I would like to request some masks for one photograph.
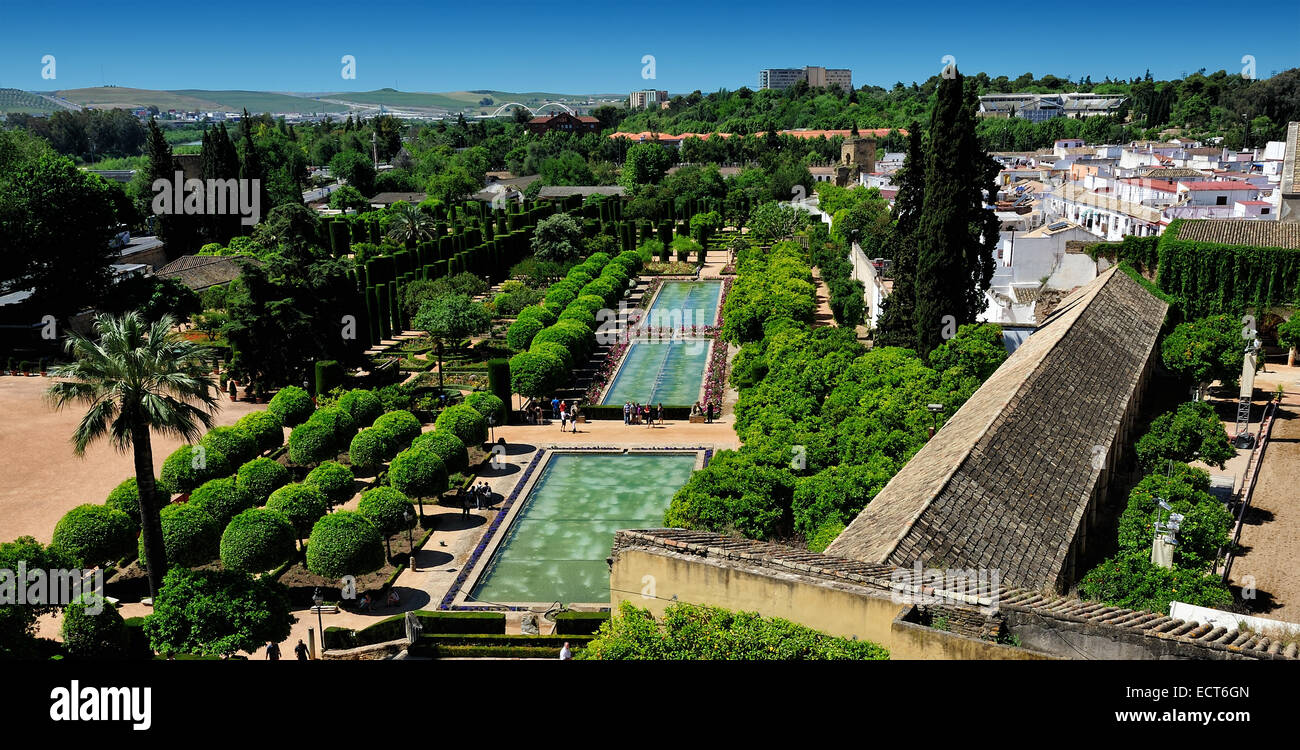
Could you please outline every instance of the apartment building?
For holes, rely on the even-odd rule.
[[[786,89],[800,81],[806,81],[809,86],[815,88],[837,87],[846,92],[852,89],[852,75],[850,69],[838,69],[815,66],[806,66],[800,69],[791,68],[785,69],[763,69],[759,71],[759,89]]]

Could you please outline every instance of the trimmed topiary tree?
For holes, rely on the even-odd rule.
[[[192,567],[205,564],[216,558],[219,552],[219,543],[224,524],[209,510],[198,503],[165,505],[160,514],[163,535],[164,547],[169,564],[184,567]],[[139,562],[147,567],[143,547],[143,535],[138,548]]]
[[[492,416],[494,425],[503,425],[505,421],[506,404],[500,398],[493,394],[485,391],[474,391],[465,397],[463,403],[479,412],[485,418]]]
[[[444,409],[439,415],[434,424],[435,430],[442,429],[450,431],[464,442],[467,446],[480,445],[486,441],[488,436],[487,424],[482,414],[467,404],[458,404]]]
[[[295,464],[301,466],[311,465],[335,458],[338,453],[338,434],[332,425],[323,421],[314,422],[310,420],[294,428],[289,438],[289,459]]]
[[[255,500],[240,489],[235,477],[226,477],[207,481],[190,495],[189,504],[197,504],[207,509],[224,526],[229,520],[242,511],[252,507],[256,504]]]
[[[264,505],[272,492],[288,483],[290,479],[289,470],[277,461],[266,457],[259,457],[243,464],[237,472],[237,485],[254,506]]]
[[[227,457],[218,451],[203,445],[195,445],[183,444],[164,461],[160,474],[160,483],[175,492],[188,493],[210,479],[233,474],[234,467]]]
[[[138,523],[121,510],[105,505],[83,504],[68,511],[55,526],[51,546],[71,556],[83,567],[93,567],[106,565],[117,562],[131,553],[135,545]]]
[[[562,361],[553,354],[529,351],[518,354],[509,360],[512,391],[528,398],[539,398],[550,394],[560,387],[567,376],[567,372]]]
[[[271,400],[268,405],[269,412],[277,417],[285,427],[297,426],[308,419],[314,411],[314,405],[310,396],[304,389],[296,386],[285,386]]]
[[[105,502],[106,506],[119,510],[125,513],[131,518],[135,531],[139,532],[140,516],[140,505],[138,487],[134,476],[123,481],[110,492]],[[160,488],[161,493],[170,495],[170,489]]]
[[[324,493],[331,506],[346,502],[353,495],[354,474],[348,467],[336,461],[327,461],[322,463],[310,472],[304,479],[304,483],[316,486]]]
[[[540,320],[533,318],[515,319],[507,329],[506,338],[507,345],[513,350],[520,351],[526,350],[535,336],[544,328]]]
[[[331,428],[335,436],[335,446],[348,444],[358,428],[350,413],[336,406],[319,408],[304,424],[323,424]]]
[[[306,559],[307,569],[314,574],[325,578],[338,580],[348,575],[358,576],[378,570],[385,564],[383,539],[378,529],[364,516],[358,512],[340,511],[321,518],[312,528],[308,543]]]
[[[568,373],[572,371],[574,365],[573,352],[565,346],[554,341],[536,341],[530,348],[529,352],[548,354],[555,357],[561,362],[564,372]]]
[[[387,476],[389,482],[393,488],[409,497],[413,497],[419,499],[420,517],[424,517],[422,501],[425,497],[433,498],[439,496],[448,489],[448,472],[442,460],[427,443],[419,443],[399,453],[391,463]]]
[[[227,569],[255,573],[268,571],[290,559],[294,555],[295,534],[292,524],[283,514],[269,509],[253,508],[244,511],[233,517],[221,536],[220,545],[220,556],[223,566]]]
[[[463,441],[450,431],[436,429],[430,432],[424,433],[412,443],[412,448],[419,447],[430,449],[443,463],[445,468],[449,474],[465,471],[469,465],[468,451]]]
[[[383,537],[388,556],[391,559],[390,536],[409,527],[405,516],[412,511],[412,503],[404,493],[392,487],[380,486],[362,493],[358,507],[358,512],[374,525]]]
[[[556,322],[556,316],[549,311],[546,307],[539,305],[531,305],[522,309],[516,317],[516,320],[525,319],[537,320],[543,327],[551,325]]]
[[[198,443],[203,446],[210,452],[215,451],[225,455],[232,465],[240,464],[254,457],[259,453],[256,441],[251,433],[237,426],[215,427],[208,431]]]
[[[509,363],[507,359],[501,358],[489,359],[486,364],[488,380],[488,390],[500,399],[505,409],[502,424],[506,423],[509,419],[509,407],[512,393],[511,388]]]
[[[282,513],[291,522],[300,545],[303,537],[307,535],[315,522],[328,512],[328,503],[325,494],[316,486],[303,483],[290,483],[272,493],[265,508]]]
[[[382,401],[371,391],[364,389],[353,389],[342,395],[336,403],[337,407],[348,413],[352,418],[355,425],[369,425],[383,413]]]
[[[384,414],[374,421],[373,428],[378,431],[383,442],[385,459],[391,459],[401,450],[409,445],[421,432],[421,423],[410,411],[398,410]]]
[[[378,469],[385,461],[384,450],[385,443],[382,432],[374,427],[361,430],[352,440],[349,447],[349,461],[353,468],[365,472],[370,472]]]
[[[280,447],[284,442],[283,426],[279,418],[267,411],[256,411],[245,415],[236,422],[236,426],[240,427],[253,437],[258,453],[264,453]]]
[[[113,603],[106,600],[98,594],[88,592],[69,604],[64,610],[60,633],[68,656],[78,659],[113,660],[125,658],[128,653],[128,637],[125,622]]]

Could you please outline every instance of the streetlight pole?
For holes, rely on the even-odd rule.
[[[318,626],[320,641],[320,647],[321,653],[325,648],[324,639],[323,618],[322,620],[321,610],[323,602],[319,587],[316,587],[312,597],[318,617]]]
[[[930,412],[932,416],[932,424],[929,430],[929,436],[933,437],[938,428],[937,423],[937,416],[944,410],[944,406],[941,404],[928,404],[927,408]]]

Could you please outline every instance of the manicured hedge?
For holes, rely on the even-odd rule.
[[[280,512],[261,508],[252,508],[244,511],[233,517],[221,536],[219,550],[221,560],[225,569],[240,570],[250,573],[261,573],[272,569],[288,560],[294,553],[295,534],[292,523]]]
[[[245,415],[236,422],[236,426],[240,427],[253,437],[258,453],[264,453],[280,447],[284,442],[283,425],[278,417],[267,411],[256,411]]]
[[[251,432],[237,426],[227,427],[215,427],[208,431],[198,443],[203,446],[210,452],[218,452],[226,456],[233,465],[241,464],[259,454],[256,440]]]
[[[468,446],[481,444],[487,440],[488,432],[486,421],[478,411],[466,404],[458,404],[444,409],[435,420],[435,430],[448,430]]]
[[[533,318],[521,318],[514,321],[507,329],[506,338],[507,345],[512,349],[518,351],[526,350],[535,336],[545,327],[540,320]]]
[[[354,473],[348,467],[335,461],[327,461],[322,463],[310,472],[304,479],[304,484],[314,485],[323,492],[331,505],[339,504],[347,501],[353,495]]]
[[[520,352],[509,360],[512,390],[526,397],[542,397],[550,394],[562,385],[567,375],[567,371],[562,360],[552,353],[529,352]]]
[[[138,522],[121,510],[107,505],[82,504],[68,511],[55,526],[51,546],[68,554],[83,567],[94,567],[117,562],[131,553],[135,543]]]
[[[349,447],[349,461],[353,467],[365,471],[377,469],[385,460],[385,442],[381,431],[373,427],[361,430],[352,440]]]
[[[397,455],[392,462],[387,473],[387,478],[392,488],[410,497],[434,497],[446,491],[448,486],[448,473],[444,462],[428,444],[417,442]]]
[[[505,423],[506,404],[502,399],[491,393],[484,391],[475,391],[466,396],[463,403],[479,412],[485,418],[492,416],[494,424],[501,425]]]
[[[383,404],[374,393],[365,389],[352,389],[339,398],[336,406],[350,414],[355,425],[363,425],[370,424],[383,413]]]
[[[309,571],[324,578],[339,579],[347,575],[360,576],[382,568],[385,562],[383,540],[375,526],[360,513],[348,511],[339,511],[318,520],[312,528],[307,549],[306,563]]]
[[[289,482],[290,474],[287,468],[275,460],[265,457],[258,457],[240,466],[236,478],[239,489],[250,499],[252,505],[263,505],[272,493]]]
[[[134,526],[138,531],[140,518],[139,495],[136,478],[132,477],[123,481],[112,490],[105,501],[105,505],[121,511],[131,517]],[[164,487],[161,492],[168,495],[171,493]]]
[[[282,513],[290,522],[300,539],[310,531],[318,519],[325,515],[328,509],[328,503],[325,495],[317,486],[303,483],[292,483],[278,489],[272,493],[266,505],[267,509]]]
[[[565,373],[571,372],[574,366],[573,352],[564,345],[554,341],[535,341],[529,350],[530,352],[546,354],[552,355],[561,362],[563,369]]]
[[[417,437],[421,434],[421,425],[419,420],[407,410],[396,410],[382,415],[374,421],[373,427],[378,433],[382,442],[384,459],[391,459],[401,450],[406,447]]]
[[[285,386],[273,397],[268,405],[268,410],[279,419],[284,426],[289,427],[297,426],[308,419],[313,412],[315,407],[309,394],[301,388],[296,386]]]
[[[220,538],[224,525],[210,510],[197,503],[165,505],[160,514],[165,553],[169,564],[174,566],[191,567],[205,564],[218,556]],[[142,564],[147,566],[143,543],[143,535],[140,536],[137,553]]]
[[[566,635],[594,635],[602,624],[610,620],[611,612],[591,612],[569,611],[555,614],[556,633]]]
[[[224,454],[205,446],[184,444],[175,451],[164,461],[160,474],[160,481],[172,491],[183,493],[190,492],[209,479],[225,476],[234,472],[234,466]]]
[[[197,504],[209,511],[223,526],[237,514],[257,504],[256,499],[241,490],[235,477],[225,477],[207,481],[191,494],[188,504]]]
[[[448,634],[481,635],[504,635],[506,619],[504,612],[476,612],[415,610],[415,614],[422,626],[422,635]],[[323,640],[326,649],[346,649],[386,642],[405,637],[405,614],[399,614],[380,621],[361,630],[335,627],[326,628]]]
[[[450,431],[434,429],[433,431],[421,434],[412,444],[411,448],[426,447],[442,461],[447,472],[456,473],[465,471],[469,465],[468,451],[463,441]]]
[[[413,511],[411,501],[402,491],[390,486],[379,486],[362,493],[359,502],[357,511],[377,529],[385,538],[407,528],[406,515]]]
[[[338,454],[339,436],[334,426],[326,421],[309,421],[296,426],[289,436],[289,460],[300,466],[311,465],[335,458]]]
[[[65,607],[61,630],[64,646],[69,657],[76,659],[110,660],[125,658],[130,652],[130,643],[125,622],[111,601],[96,602],[102,609],[93,614],[88,612],[87,598],[93,594],[85,594]]]

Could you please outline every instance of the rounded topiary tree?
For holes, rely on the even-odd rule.
[[[434,424],[435,430],[442,429],[450,431],[464,442],[468,446],[481,444],[487,440],[488,434],[487,424],[482,414],[467,404],[459,404],[445,408],[439,415]]]
[[[280,447],[284,442],[283,426],[278,417],[267,411],[256,411],[245,415],[236,422],[236,426],[240,427],[253,437],[258,453],[264,453]]]
[[[287,468],[275,460],[265,457],[259,457],[243,464],[238,470],[236,479],[238,487],[246,496],[253,505],[263,505],[274,491],[290,482],[290,474]]]
[[[568,375],[563,362],[554,354],[530,351],[517,354],[509,360],[512,391],[528,398],[539,398],[550,394],[562,385]]]
[[[506,405],[502,399],[491,393],[484,391],[474,391],[465,397],[463,403],[479,412],[485,418],[492,417],[494,425],[504,425],[506,415]]]
[[[315,486],[323,492],[331,506],[346,502],[353,495],[354,474],[349,468],[335,461],[327,461],[322,463],[310,472],[304,479],[304,483]]]
[[[364,389],[353,389],[341,396],[336,405],[351,416],[355,425],[366,425],[370,424],[383,413],[383,405],[379,398],[371,391]]]
[[[293,527],[300,544],[302,539],[310,530],[315,522],[328,512],[328,502],[324,493],[316,486],[303,483],[291,483],[274,491],[267,502],[266,509],[281,513],[287,518]]]
[[[522,309],[516,317],[516,320],[525,319],[537,320],[543,327],[551,325],[556,322],[556,316],[549,311],[546,307],[539,305],[531,305]]]
[[[190,492],[209,479],[227,475],[233,472],[234,467],[227,457],[218,451],[203,445],[195,445],[183,444],[164,461],[160,474],[160,483],[175,492],[184,493]]]
[[[205,564],[218,556],[220,536],[224,526],[212,512],[199,503],[165,505],[160,514],[163,535],[164,547],[169,564],[185,567],[192,567]],[[147,565],[143,547],[143,535],[138,550],[139,559],[142,565]]]
[[[294,427],[308,419],[314,411],[314,405],[310,396],[304,389],[296,386],[285,386],[271,400],[268,405],[268,410],[279,419],[285,427]]]
[[[84,567],[95,567],[117,562],[131,553],[135,545],[138,522],[119,509],[105,505],[84,504],[69,510],[55,526],[51,546],[68,554]]]
[[[131,518],[135,529],[139,531],[140,513],[140,501],[136,477],[132,477],[123,481],[110,492],[105,502],[107,506],[124,512]],[[170,494],[170,490],[162,489],[163,494]]]
[[[392,487],[405,495],[419,499],[420,517],[424,515],[422,502],[425,497],[433,498],[440,495],[448,489],[448,472],[441,458],[425,443],[418,443],[396,455],[390,466],[387,477]]]
[[[226,477],[207,481],[190,495],[189,504],[197,504],[208,510],[223,526],[237,514],[255,505],[257,501],[240,489],[236,477]]]
[[[340,511],[321,518],[312,528],[308,543],[306,559],[307,569],[314,574],[326,578],[337,580],[349,575],[358,576],[378,570],[385,564],[383,539],[380,533],[373,524],[358,512]]]
[[[537,341],[529,349],[530,352],[546,354],[553,356],[561,361],[565,373],[571,372],[574,364],[573,359],[573,352],[563,345],[554,341]]]
[[[421,432],[421,422],[407,410],[397,410],[385,414],[376,419],[373,425],[374,429],[378,430],[384,446],[384,459],[391,459],[398,452],[410,444]]]
[[[602,298],[596,295],[582,295],[569,304],[570,307],[577,306],[584,308],[590,311],[594,317],[597,311],[606,308]]]
[[[469,466],[468,451],[463,441],[450,431],[436,429],[430,432],[424,433],[412,443],[412,449],[418,446],[430,449],[443,463],[446,470],[450,473],[464,472]]]
[[[222,563],[226,569],[241,570],[250,573],[258,573],[270,570],[290,559],[294,553],[295,535],[292,524],[283,514],[269,509],[253,508],[244,511],[233,517],[221,536],[219,550]]]
[[[336,438],[335,445],[343,445],[348,443],[357,430],[357,426],[350,413],[336,406],[319,408],[304,424],[324,424],[332,430]]]
[[[520,351],[526,350],[533,339],[545,326],[537,318],[523,318],[515,320],[507,329],[506,336],[507,345],[513,350]]]
[[[560,314],[558,320],[573,320],[578,322],[590,329],[595,329],[596,325],[596,320],[593,313],[580,305],[574,305],[572,304]]]
[[[584,337],[580,331],[589,331],[591,330],[581,323],[568,319],[560,321],[555,325],[542,330],[533,339],[533,345],[544,343],[555,343],[563,346],[571,352],[575,359],[585,355]]]
[[[311,465],[335,458],[338,452],[338,435],[333,426],[323,421],[317,422],[309,421],[296,426],[290,435],[288,457],[294,464],[302,466]]]
[[[577,292],[580,287],[573,285],[565,286],[560,284],[556,284],[549,288],[543,302],[548,305],[555,304],[562,308],[568,305],[578,296]]]
[[[370,472],[376,470],[385,461],[384,448],[385,443],[381,431],[373,427],[361,430],[351,441],[348,452],[350,465],[356,470]]]
[[[240,464],[256,456],[259,452],[255,438],[251,433],[237,426],[214,427],[205,434],[199,443],[210,452],[218,452],[226,456],[232,464]]]
[[[383,537],[388,554],[391,559],[391,549],[389,542],[391,535],[408,528],[408,514],[413,520],[411,500],[404,493],[392,487],[380,486],[362,493],[358,507],[358,512],[374,525]]]
[[[125,658],[128,653],[128,635],[125,623],[113,603],[94,593],[86,593],[67,605],[64,610],[60,633],[67,653],[71,658],[104,660]]]

